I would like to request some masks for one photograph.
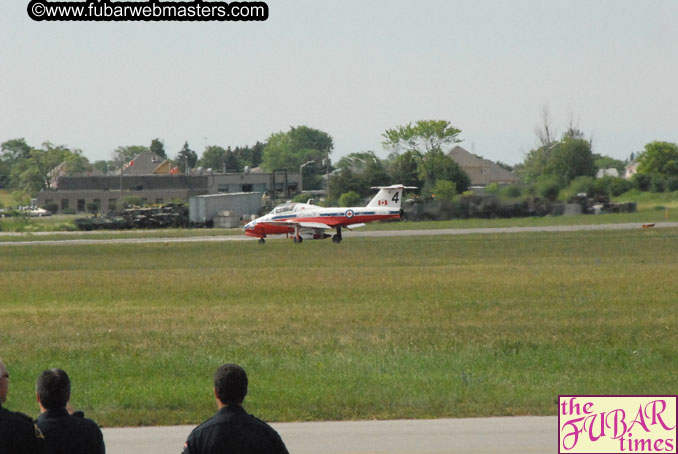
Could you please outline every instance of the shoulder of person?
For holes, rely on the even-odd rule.
[[[270,426],[270,424],[263,420],[253,415],[248,413],[248,416],[256,423],[269,428],[273,430],[272,426]]]
[[[0,420],[7,423],[10,426],[23,433],[30,438],[34,435],[36,439],[44,440],[44,435],[33,418],[20,412],[14,412],[0,407]]]
[[[217,418],[218,415],[214,415],[201,423],[192,430],[189,436],[196,434],[207,428],[214,426],[218,421]]]
[[[25,414],[20,412],[16,412],[2,408],[0,410],[0,417],[4,420],[11,421],[18,424],[24,424],[28,425],[33,426],[35,423],[34,419],[29,416]]]
[[[94,420],[84,417],[84,412],[77,412],[69,417],[73,423],[78,425],[93,428],[91,429],[101,431],[99,424]]]

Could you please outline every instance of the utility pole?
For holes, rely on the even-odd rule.
[[[329,168],[330,164],[329,153],[329,148],[327,151],[327,156],[325,160],[326,172],[326,203],[328,203],[330,199],[330,192],[329,187],[330,189],[329,174]]]
[[[302,192],[303,190],[303,170],[302,170],[304,167],[314,163],[316,161],[308,161],[300,166],[299,170],[300,174],[300,187],[299,192]]]
[[[122,211],[123,203],[123,197],[122,193],[123,189],[123,172],[124,168],[123,163],[123,154],[119,152],[119,157],[120,179],[120,189],[119,202],[118,206],[120,207],[120,211]]]

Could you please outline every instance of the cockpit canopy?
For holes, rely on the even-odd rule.
[[[295,212],[305,210],[311,208],[317,208],[317,206],[305,203],[286,202],[288,203],[279,205],[274,208],[271,213],[276,214],[284,213],[289,212]]]
[[[287,203],[276,206],[271,213],[276,214],[294,211],[295,206],[299,204],[296,203]]]

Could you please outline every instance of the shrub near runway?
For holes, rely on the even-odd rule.
[[[654,231],[592,232],[348,240],[342,243],[270,241],[264,247],[254,243],[9,247],[0,249],[0,355],[10,367],[12,382],[7,407],[37,415],[33,382],[42,369],[61,366],[72,375],[74,405],[105,426],[196,423],[212,415],[215,407],[210,387],[213,370],[224,360],[242,363],[251,376],[248,410],[272,421],[486,416],[523,414],[554,415],[557,394],[666,394],[678,390],[677,355],[678,230],[666,229]]]

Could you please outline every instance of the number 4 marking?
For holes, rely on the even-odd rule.
[[[396,192],[392,199],[392,201],[396,203],[396,205],[399,201],[399,192]]]

